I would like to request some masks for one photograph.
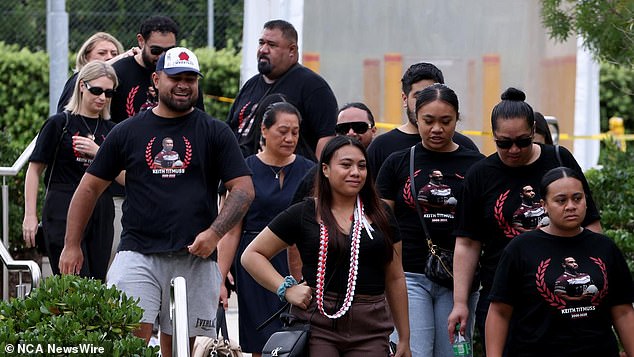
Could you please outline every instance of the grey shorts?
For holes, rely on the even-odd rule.
[[[189,329],[189,336],[204,336],[215,337],[215,318],[219,300],[220,286],[220,273],[217,263],[210,259],[203,259],[185,252],[154,254],[143,254],[132,251],[121,251],[116,254],[107,276],[108,287],[114,285],[128,296],[139,298],[139,305],[144,311],[141,322],[153,324],[159,315],[160,331],[172,336],[172,327],[170,319],[170,285],[171,279],[180,276],[186,279]]]

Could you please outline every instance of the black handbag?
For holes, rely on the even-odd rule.
[[[310,323],[300,319],[289,313],[283,313],[279,316],[283,323],[283,329],[272,334],[263,348],[262,353],[262,357],[301,357],[308,356],[308,343],[310,336]]]
[[[434,245],[427,228],[420,205],[416,201],[415,203],[416,209],[426,238],[429,251],[424,269],[424,274],[432,281],[447,288],[453,289],[453,251],[441,248]],[[414,177],[414,157],[416,144],[410,148],[410,163],[409,168],[411,187],[412,192],[416,192]]]

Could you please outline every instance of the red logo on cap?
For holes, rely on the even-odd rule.
[[[178,57],[180,58],[178,59],[185,61],[189,60],[189,57],[187,53],[183,52],[181,52]]]

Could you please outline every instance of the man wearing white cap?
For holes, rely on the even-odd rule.
[[[217,244],[223,235],[242,219],[254,195],[250,172],[243,159],[235,137],[227,125],[194,107],[198,96],[198,79],[201,74],[195,54],[187,49],[178,47],[169,50],[158,61],[151,80],[158,91],[159,101],[157,106],[117,125],[103,144],[76,191],[70,206],[64,251],[60,259],[60,269],[63,274],[75,274],[80,267],[83,259],[80,247],[81,234],[96,200],[120,171],[125,170],[126,197],[123,216],[123,230],[118,251],[107,276],[107,284],[116,286],[128,295],[139,299],[144,312],[137,335],[149,341],[154,320],[159,316],[161,334],[160,338],[162,355],[170,357],[172,329],[169,316],[170,280],[178,275],[186,278],[188,290],[189,337],[215,334],[214,322],[221,281],[215,254]],[[174,167],[164,167],[153,163],[165,137],[173,138],[173,150],[179,154],[181,164]],[[221,179],[230,192],[220,213],[217,209],[217,187]]]

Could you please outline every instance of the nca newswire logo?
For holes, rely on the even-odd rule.
[[[13,345],[8,343],[4,349],[7,354],[11,354],[15,353],[20,355],[37,353],[70,355],[75,354],[102,354],[105,352],[105,348],[100,346],[96,346],[92,344],[79,344],[75,346],[63,346],[52,343],[48,344],[32,343],[34,344],[24,343]]]

